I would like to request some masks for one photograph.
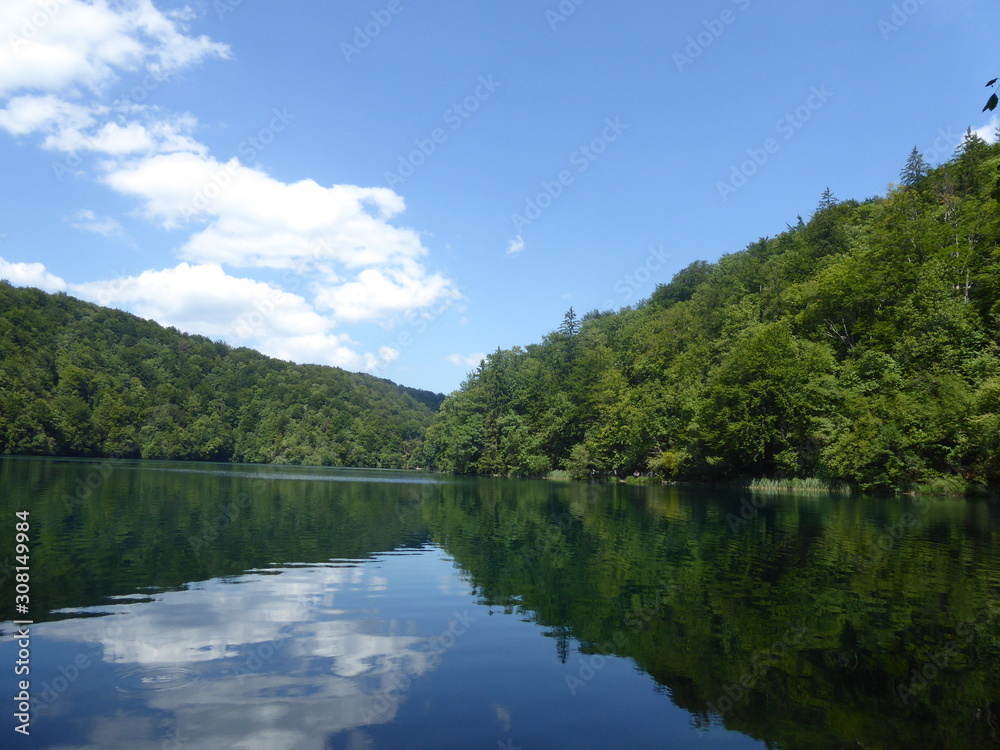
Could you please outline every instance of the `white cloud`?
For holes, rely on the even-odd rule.
[[[117,235],[124,236],[124,229],[118,221],[110,217],[102,219],[97,217],[93,211],[88,209],[83,209],[74,213],[69,219],[71,225],[75,228],[95,233],[105,237],[109,237]]]
[[[188,135],[196,123],[190,115],[165,116],[155,108],[124,99],[110,106],[99,102],[105,91],[122,75],[145,71],[140,83],[129,94],[140,99],[175,73],[210,57],[229,57],[229,48],[203,36],[195,38],[185,34],[184,24],[192,15],[189,10],[163,14],[148,0],[125,0],[111,5],[104,0],[88,3],[77,0],[6,0],[0,7],[0,29],[9,29],[7,44],[0,45],[0,97],[10,97],[0,111],[0,127],[14,135],[45,134],[43,148],[69,153],[94,152],[114,156],[186,150],[203,153],[207,150]],[[85,92],[90,92],[91,101],[82,101]]]
[[[78,131],[95,125],[95,114],[101,114],[108,109],[84,106],[66,101],[54,95],[27,95],[15,97],[9,100],[5,109],[0,111],[0,126],[14,135],[22,135],[49,130],[73,130]]]
[[[386,346],[381,346],[378,351],[378,356],[379,364],[387,364],[397,360],[400,355],[400,350]]]
[[[167,75],[211,57],[229,57],[229,48],[204,36],[190,37],[185,32],[186,13],[163,14],[148,0],[123,0],[112,5],[105,0],[86,2],[82,0],[5,0],[0,6],[0,28],[8,30],[6,43],[0,46],[0,95],[23,89],[57,92],[77,92],[81,87],[99,93],[117,78],[117,72],[145,69],[157,75]]]
[[[336,287],[320,290],[316,296],[317,305],[322,309],[330,309],[338,320],[356,322],[389,318],[394,314],[427,307],[442,299],[460,299],[460,295],[451,282],[439,274],[427,275],[420,269],[413,270],[373,269],[362,270],[355,280]]]
[[[367,352],[362,354],[356,351],[356,344],[348,334],[321,333],[312,335],[276,336],[261,337],[253,347],[268,356],[300,363],[331,365],[354,371],[373,371],[398,358],[398,350],[381,346],[377,354]]]
[[[994,114],[990,119],[989,123],[973,131],[977,135],[984,141],[989,144],[997,142],[997,130],[1000,125],[1000,118]]]
[[[188,134],[196,127],[196,120],[190,115],[164,117],[157,108],[131,104],[118,103],[112,107],[98,104],[84,105],[71,102],[51,94],[18,96],[9,100],[5,109],[0,110],[0,127],[17,136],[40,133],[46,136],[42,144],[44,149],[68,153],[92,152],[117,157],[130,155],[187,151],[203,154],[208,150]],[[126,116],[141,115],[144,123]],[[107,121],[110,116],[116,117],[118,121]]]
[[[187,151],[138,159],[111,170],[104,179],[117,192],[140,199],[145,217],[169,230],[187,223],[208,222],[205,228],[192,234],[179,250],[180,257],[190,262],[243,268],[264,267],[292,270],[318,279],[314,286],[316,307],[331,312],[336,320],[351,322],[386,320],[400,313],[425,308],[441,301],[462,298],[453,282],[438,273],[429,273],[419,261],[427,253],[416,231],[395,226],[388,222],[406,208],[403,199],[392,190],[341,185],[324,187],[310,179],[286,184],[255,168],[246,167],[235,158],[226,163]],[[345,269],[354,277],[342,282],[337,267]]]
[[[190,9],[163,14],[148,0],[124,0],[110,4],[105,0],[6,0],[0,7],[0,28],[10,30],[8,43],[0,46],[0,97],[10,97],[0,111],[0,127],[14,135],[45,134],[44,148],[68,153],[93,152],[114,156],[185,150],[203,153],[207,150],[188,135],[196,123],[190,115],[166,116],[153,108],[125,99],[108,106],[99,101],[119,76],[144,72],[141,85],[133,88],[131,94],[141,100],[152,89],[177,72],[211,57],[229,57],[229,48],[202,36],[195,38],[185,33],[185,25],[192,15]],[[89,91],[91,101],[82,100]]]
[[[391,226],[388,221],[406,209],[402,197],[387,188],[365,188],[348,185],[322,186],[310,179],[286,184],[257,169],[244,166],[236,158],[224,163],[211,157],[185,152],[157,155],[129,162],[107,173],[104,181],[118,192],[141,200],[144,216],[166,228],[175,228],[194,221],[209,221],[207,228],[193,235],[180,251],[183,259],[203,263],[223,263],[240,267],[290,268],[304,260],[319,257],[355,268],[387,263],[406,263],[427,254],[416,232]]]
[[[453,365],[470,368],[476,368],[485,359],[487,355],[483,353],[476,353],[468,355],[453,354],[446,357],[446,360]]]
[[[525,243],[522,236],[520,234],[509,242],[506,252],[508,255],[520,253],[525,250]]]
[[[55,131],[45,139],[44,148],[70,153],[93,151],[117,156],[131,153],[156,151],[156,143],[144,126],[137,122],[131,122],[123,126],[113,122],[107,122],[93,132],[87,133],[81,128],[66,127],[64,123],[56,123]]]
[[[76,285],[75,290],[101,305],[126,305],[138,315],[186,330],[209,336],[232,335],[235,331],[235,322],[242,316],[255,310],[254,303],[258,302],[270,312],[277,313],[268,317],[271,333],[316,333],[328,327],[309,307],[301,297],[277,290],[268,284],[254,280],[229,276],[219,266],[193,266],[183,262],[175,268],[145,271],[139,275]]]
[[[187,134],[197,125],[194,119],[189,114],[163,120],[156,109],[131,107],[132,112],[141,111],[146,117],[146,124],[137,121],[107,122],[87,132],[79,128],[70,127],[63,123],[57,123],[53,133],[46,138],[43,144],[44,148],[70,153],[90,151],[114,157],[161,152],[166,153],[182,151],[204,154],[208,149]]]
[[[9,262],[0,256],[0,279],[7,279],[12,285],[38,288],[48,292],[66,291],[67,285],[63,279],[48,272],[42,263]]]

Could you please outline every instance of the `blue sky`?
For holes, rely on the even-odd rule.
[[[6,0],[0,10],[0,160],[0,278],[115,306],[168,325],[296,361],[336,365],[436,391],[451,392],[486,351],[535,342],[559,325],[565,310],[615,309],[639,301],[693,260],[715,260],[812,213],[827,186],[841,199],[884,194],[915,144],[932,164],[946,160],[968,126],[992,137],[997,122],[982,114],[986,80],[999,74],[1000,11],[987,0],[844,1],[836,3],[747,0],[677,3],[593,0],[511,0],[487,5],[467,2],[202,0],[198,2]]]

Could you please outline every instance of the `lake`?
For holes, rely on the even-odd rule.
[[[979,501],[765,494],[711,489],[461,478],[419,472],[152,462],[1,459],[0,469],[0,688],[8,704],[0,723],[1,747],[298,750],[614,748],[992,748],[1000,745],[1000,508]],[[15,619],[15,511],[30,511],[30,691],[34,710],[27,738],[14,732],[19,649]]]

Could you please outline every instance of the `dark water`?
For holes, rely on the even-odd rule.
[[[1000,510],[985,503],[760,495],[668,488],[480,480],[394,472],[158,463],[9,460],[0,461],[0,665],[0,747],[171,749],[600,748],[983,748],[1000,746]],[[35,705],[28,738],[14,732],[16,639],[14,536],[17,510],[30,510],[30,691]]]

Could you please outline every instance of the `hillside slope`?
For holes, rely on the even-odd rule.
[[[414,466],[423,435],[442,396],[398,386],[388,381],[331,367],[294,364],[177,331],[117,310],[104,308],[61,294],[49,294],[0,282],[0,454],[100,457],[106,456],[344,466],[405,467]]]
[[[921,485],[933,491],[960,492],[997,485],[1000,475],[1000,212],[997,201],[1000,144],[988,145],[970,132],[951,162],[930,170],[915,151],[903,171],[902,182],[884,198],[839,202],[828,193],[811,219],[712,263],[694,262],[635,308],[568,317],[542,343],[494,352],[444,404],[427,434],[428,460],[442,469],[460,473],[538,475],[553,469],[567,469],[573,476],[641,471],[679,479],[722,479],[738,477],[816,478],[828,482],[847,482],[866,490],[908,491]]]

